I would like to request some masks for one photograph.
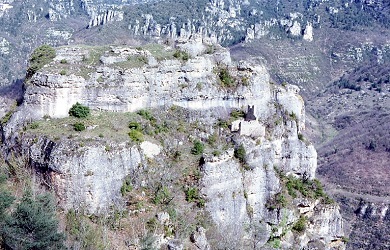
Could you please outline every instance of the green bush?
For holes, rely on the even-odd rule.
[[[299,133],[298,134],[298,139],[302,141],[304,140],[304,138],[303,134]]]
[[[294,198],[298,197],[299,192],[302,196],[309,198],[318,199],[320,199],[320,197],[325,204],[330,204],[334,202],[324,191],[322,185],[319,180],[316,179],[312,181],[310,180],[299,179],[291,176],[287,177],[282,178],[287,179],[286,184],[285,183],[289,195]]]
[[[228,127],[232,124],[228,121],[226,120],[219,119],[216,125],[219,127],[223,128],[227,128],[225,129],[230,128]]]
[[[243,145],[242,144],[237,148],[236,148],[234,152],[234,156],[242,163],[245,163],[246,151]]]
[[[234,87],[235,83],[234,79],[233,78],[230,74],[228,70],[228,68],[221,68],[218,74],[218,76],[220,80],[222,86],[225,87]]]
[[[73,124],[73,126],[74,130],[80,132],[80,131],[84,131],[86,128],[84,124],[79,122],[80,123],[77,123]]]
[[[85,118],[89,116],[90,112],[90,111],[89,107],[83,105],[77,102],[77,103],[72,106],[69,111],[69,115],[72,116],[79,118]]]
[[[180,50],[176,50],[174,54],[173,55],[175,58],[180,59],[184,61],[187,61],[190,57],[188,53],[184,51]]]
[[[197,188],[195,187],[191,187],[189,188],[185,191],[186,199],[189,202],[193,202],[198,200],[199,198],[199,193]]]
[[[67,74],[66,70],[61,70],[60,73],[60,75],[66,75]]]
[[[131,131],[129,133],[130,139],[135,142],[143,142],[144,140],[144,136],[141,132],[137,130],[131,129]]]
[[[292,229],[298,232],[303,232],[306,228],[307,218],[305,216],[301,216],[298,220],[294,225]]]
[[[32,76],[33,75],[45,65],[49,63],[54,59],[56,55],[56,51],[51,46],[47,45],[42,45],[34,50],[29,60],[29,67],[27,70],[27,78],[31,78]]]
[[[69,240],[73,243],[70,249],[75,249],[75,244],[77,249],[94,249],[99,250],[108,249],[108,245],[103,240],[103,232],[99,227],[95,227],[91,225],[91,221],[88,217],[83,215],[80,211],[76,212],[70,209],[66,215],[66,230],[69,234]]]
[[[63,59],[59,62],[62,64],[67,64],[67,60],[65,59]]]
[[[130,122],[129,124],[129,128],[134,130],[141,131],[142,129],[141,125],[139,123],[134,121],[135,122]]]
[[[15,112],[17,107],[17,103],[16,102],[12,104],[9,111],[2,117],[0,121],[1,125],[5,125],[11,118],[12,116]]]
[[[236,119],[240,118],[244,118],[245,116],[245,112],[241,110],[235,109],[231,111],[230,116],[232,118]]]
[[[1,191],[0,194],[0,228],[4,227],[3,226],[4,220],[6,216],[6,212],[8,208],[12,205],[15,199],[15,197],[14,197],[8,192]],[[0,230],[0,235],[1,233],[1,228]]]
[[[286,207],[287,205],[287,200],[285,196],[283,194],[279,193],[278,193],[275,198],[276,203],[281,207]]]
[[[194,145],[192,149],[191,150],[191,154],[195,155],[199,155],[203,153],[204,151],[204,144],[202,143],[198,140],[197,139],[194,143]]]

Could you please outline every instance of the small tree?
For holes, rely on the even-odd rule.
[[[83,105],[77,102],[77,103],[72,106],[69,111],[69,115],[72,116],[79,118],[85,118],[90,115],[90,111],[89,107]]]
[[[246,151],[243,145],[242,144],[235,150],[234,155],[237,159],[239,159],[240,162],[243,163],[245,162],[246,152]]]
[[[58,223],[55,217],[55,206],[52,198],[48,195],[40,195],[35,198],[28,192],[26,192],[21,201],[17,206],[15,210],[6,220],[6,222],[3,228],[3,242],[6,249],[38,249],[42,250],[51,249],[65,249],[64,242],[65,238],[63,234],[58,232]]]
[[[84,131],[86,128],[84,124],[79,122],[80,123],[75,123],[73,126],[75,131],[81,132],[79,131]]]
[[[198,140],[197,139],[194,143],[194,145],[192,149],[191,148],[191,153],[195,155],[199,155],[203,153],[204,149],[204,144],[202,143]]]

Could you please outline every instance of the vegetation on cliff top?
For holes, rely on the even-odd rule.
[[[49,63],[55,58],[56,54],[56,53],[55,49],[48,45],[42,45],[34,50],[29,60],[29,67],[27,70],[26,77],[31,79],[32,75],[33,75],[45,65]]]

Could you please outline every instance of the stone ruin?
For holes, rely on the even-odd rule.
[[[237,120],[232,122],[232,126],[231,127],[232,132],[237,132],[241,135],[253,137],[261,137],[265,136],[265,126],[259,122],[257,118],[254,114],[255,114],[255,107],[253,104],[252,106],[248,105],[248,108],[246,113],[244,119]]]

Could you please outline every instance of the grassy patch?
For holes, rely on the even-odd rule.
[[[129,56],[126,61],[118,62],[113,64],[114,66],[126,69],[131,68],[140,68],[147,64],[148,63],[148,59],[144,56],[136,55],[138,56]]]
[[[148,44],[141,47],[141,48],[146,50],[150,52],[152,55],[154,57],[159,61],[172,59],[174,58],[173,55],[175,52],[175,51],[171,49],[167,49],[165,46],[157,44]]]
[[[33,134],[39,136],[46,136],[54,140],[65,137],[83,140],[90,138],[104,138],[105,139],[119,142],[128,141],[129,137],[129,121],[136,119],[137,115],[133,113],[96,112],[92,112],[88,117],[83,119],[82,121],[85,127],[91,127],[94,129],[89,129],[80,134],[74,132],[73,124],[80,122],[80,119],[72,116],[58,119],[50,118],[46,120],[39,120],[34,122],[34,127],[27,126],[25,133]]]

